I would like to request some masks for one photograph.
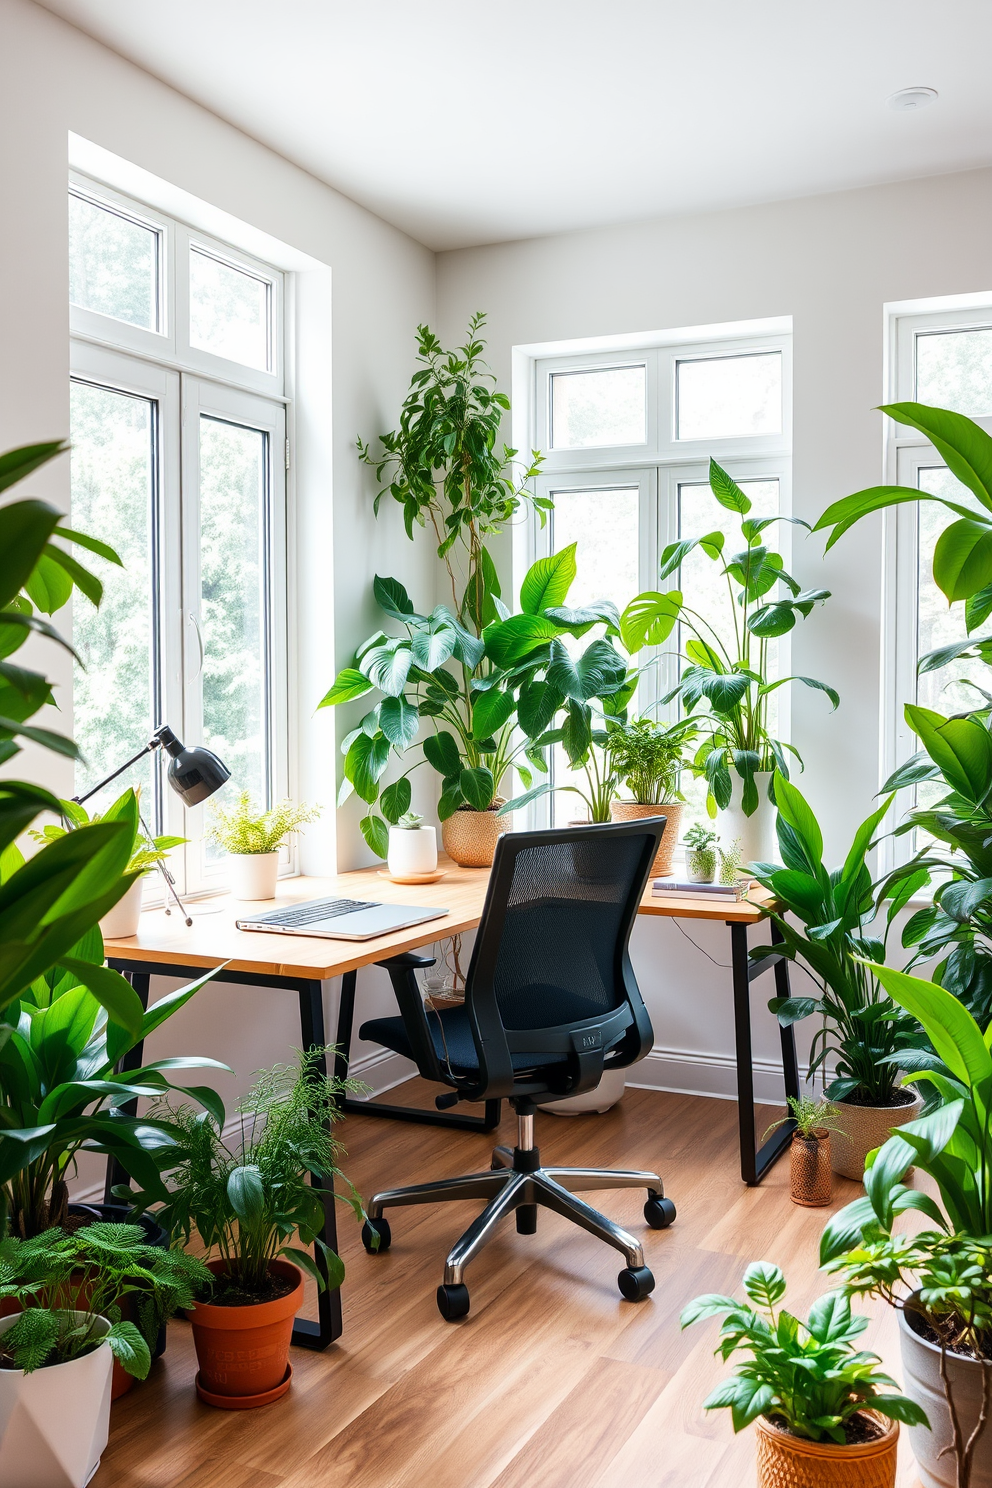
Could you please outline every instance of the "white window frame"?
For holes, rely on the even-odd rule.
[[[70,379],[149,399],[157,405],[155,533],[159,561],[156,618],[159,716],[195,743],[201,741],[203,693],[196,686],[199,664],[199,549],[183,542],[183,534],[198,534],[199,417],[204,414],[263,431],[267,435],[266,556],[267,726],[268,795],[270,802],[292,793],[292,741],[290,725],[288,528],[292,517],[287,488],[293,408],[283,389],[288,373],[285,339],[286,274],[84,176],[71,171],[69,189],[159,231],[159,280],[164,327],[154,332],[74,305],[70,306]],[[188,333],[188,254],[190,242],[270,283],[272,369],[265,373],[190,347]],[[163,832],[188,838],[186,847],[172,851],[169,864],[181,893],[216,893],[222,886],[222,867],[207,863],[203,841],[204,807],[187,808],[165,784],[161,750],[156,756],[156,802]],[[280,875],[298,873],[298,852],[294,845],[281,853]],[[158,899],[157,877],[146,879],[146,899]]]
[[[919,510],[917,503],[907,503],[883,512],[883,575],[882,636],[883,668],[880,787],[895,769],[919,749],[919,742],[904,719],[904,704],[917,697],[918,632]],[[979,304],[974,296],[966,307],[950,303],[942,309],[903,311],[889,306],[887,333],[887,402],[916,401],[916,341],[919,336],[935,332],[992,329],[992,292]],[[917,488],[920,469],[946,466],[933,444],[916,430],[885,417],[884,480],[888,484]],[[899,838],[885,837],[879,847],[880,870],[886,873],[913,856],[912,833]],[[909,786],[896,794],[895,819],[900,821],[913,804],[916,792]],[[974,420],[992,435],[991,416]]]

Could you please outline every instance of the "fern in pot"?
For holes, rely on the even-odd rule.
[[[256,807],[249,791],[242,791],[231,810],[216,806],[206,833],[207,840],[223,849],[229,856],[231,893],[243,901],[275,898],[280,849],[291,835],[320,816],[320,807],[284,800],[265,812]]]
[[[628,723],[611,720],[607,722],[607,749],[614,771],[631,793],[632,801],[614,800],[611,804],[612,820],[629,820],[664,814],[668,822],[652,868],[654,877],[671,874],[674,850],[680,834],[684,800],[678,785],[685,747],[698,732],[698,721],[688,718],[667,727],[642,716]]]

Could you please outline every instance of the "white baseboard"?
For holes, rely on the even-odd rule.
[[[628,1072],[627,1085],[635,1088],[650,1089],[729,1100],[737,1100],[736,1061],[732,1056],[693,1051],[669,1049],[655,1046],[649,1054]],[[756,1102],[763,1104],[784,1104],[784,1078],[781,1064],[767,1060],[755,1060],[752,1067]]]

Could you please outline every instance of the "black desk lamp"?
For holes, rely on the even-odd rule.
[[[185,747],[167,724],[156,729],[145,746],[118,768],[86,792],[73,798],[75,804],[82,804],[147,755],[162,746],[171,757],[166,773],[170,785],[188,807],[198,805],[214,794],[230,777],[230,772],[217,755],[201,746]],[[160,859],[157,865],[162,874],[169,892],[182,913],[188,927],[192,921],[175,888],[175,880]],[[139,816],[142,828],[150,840],[152,835],[143,818]],[[166,914],[171,913],[170,907],[166,906]]]

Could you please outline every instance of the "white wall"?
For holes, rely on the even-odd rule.
[[[897,301],[992,290],[992,172],[985,170],[763,206],[443,253],[438,258],[438,318],[441,337],[454,342],[475,309],[487,310],[490,359],[504,386],[509,386],[513,346],[788,315],[794,323],[794,512],[813,522],[830,501],[882,480],[882,418],[873,410],[883,399],[883,305]],[[802,582],[831,588],[833,599],[793,633],[793,671],[833,683],[843,696],[840,711],[828,716],[821,694],[793,688],[793,738],[807,765],[799,783],[824,823],[828,857],[840,858],[879,785],[881,517],[862,523],[823,560],[822,538],[796,539],[793,569]],[[733,1050],[728,978],[691,947],[674,927],[654,923],[637,928],[635,965],[656,1027],[657,1057],[639,1072],[645,1079],[688,1088],[729,1091],[727,1061]],[[713,958],[725,962],[729,945],[723,931],[689,928]],[[755,1049],[759,1059],[773,1060],[777,1033],[767,1016]]]

